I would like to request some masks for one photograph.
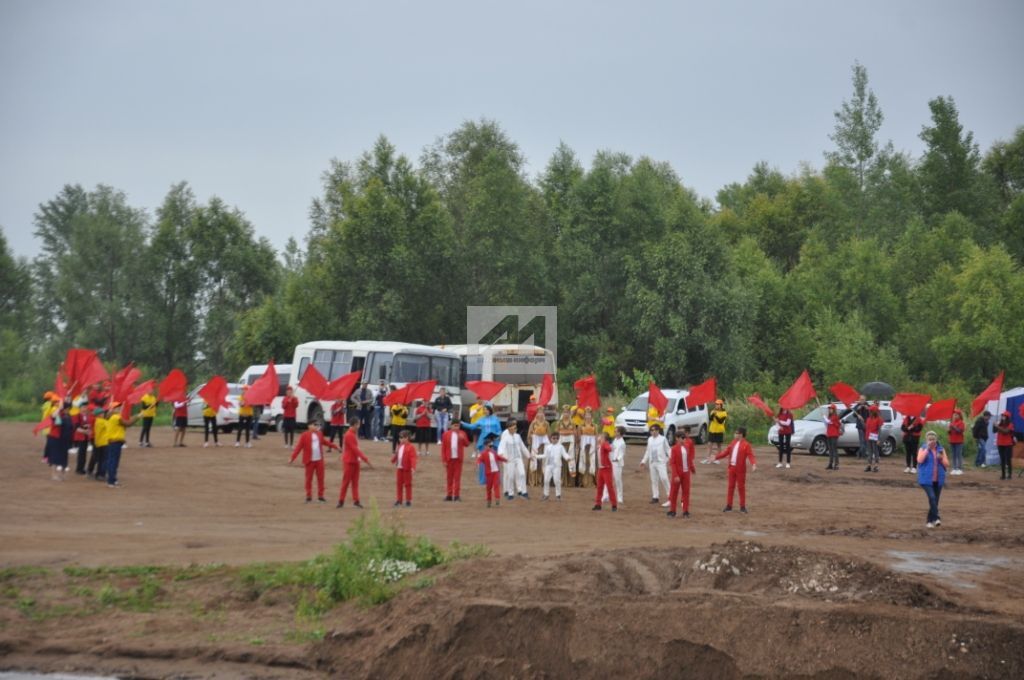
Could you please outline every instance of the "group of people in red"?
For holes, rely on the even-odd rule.
[[[670,487],[667,516],[675,517],[680,506],[684,519],[690,516],[692,478],[696,468],[696,452],[689,426],[684,426],[681,436],[671,448],[667,448],[667,460],[651,459],[651,466],[665,465]],[[321,432],[319,423],[314,420],[297,440],[288,463],[293,463],[300,457],[305,470],[305,503],[313,503],[313,481],[316,480],[317,502],[325,504],[325,453],[339,448]],[[359,485],[362,466],[375,467],[360,447],[358,436],[359,417],[351,417],[340,447],[343,472],[336,508],[343,508],[351,489],[353,506],[362,508]],[[463,471],[470,440],[458,419],[453,419],[441,440],[441,460],[445,468],[445,502],[461,502]],[[738,491],[741,512],[746,513],[746,474],[748,460],[756,471],[756,461],[752,447],[746,439],[746,427],[736,429],[735,439],[716,456],[716,460],[728,458],[726,513],[732,510],[735,496]],[[418,453],[408,429],[398,434],[398,442],[390,461],[395,471],[395,507],[411,507],[413,498],[413,476],[418,464]],[[613,444],[624,445],[623,430],[619,428],[614,439],[607,433],[602,433],[598,449],[597,482],[593,510],[601,511],[604,499],[609,499],[613,513],[618,510],[620,491],[616,489],[613,474]],[[492,432],[485,435],[475,462],[480,466],[487,507],[500,506],[502,464],[509,461],[494,447],[499,435]],[[550,446],[557,451],[560,447],[557,433],[552,433]],[[652,439],[664,440],[657,424],[652,429]]]

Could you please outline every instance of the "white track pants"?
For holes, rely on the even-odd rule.
[[[562,469],[559,461],[559,466],[544,466],[544,479],[542,489],[544,497],[549,496],[549,483],[553,481],[556,495],[561,497],[561,475]]]
[[[666,499],[670,488],[666,465],[664,462],[659,464],[650,464],[649,469],[652,492],[652,498],[662,498],[659,488],[659,484],[664,486],[665,494]]]
[[[505,496],[528,492],[525,467],[522,457],[517,455],[514,459],[503,464],[502,485]]]

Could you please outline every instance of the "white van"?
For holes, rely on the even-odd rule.
[[[272,428],[280,432],[283,416],[282,401],[291,378],[292,364],[275,365],[275,371],[277,375],[279,387],[277,395],[268,407],[264,407],[260,419],[261,425],[268,429]],[[237,382],[243,385],[251,385],[266,372],[268,365],[251,365],[243,372]]]
[[[690,391],[678,389],[663,389],[662,391],[668,401],[663,418],[665,425],[665,434],[670,444],[674,443],[677,432],[681,432],[683,425],[691,426],[691,436],[697,444],[706,442],[709,420],[709,416],[706,404],[690,408],[684,400]],[[625,428],[625,438],[645,438],[649,436],[647,421],[648,397],[649,393],[645,391],[633,399],[616,418],[616,426]]]

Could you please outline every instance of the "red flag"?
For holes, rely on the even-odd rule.
[[[324,400],[343,401],[347,400],[354,390],[360,380],[363,372],[360,370],[341,376],[328,384],[323,396]]]
[[[98,382],[109,379],[109,375],[99,359],[96,352],[92,350],[75,348],[69,350],[61,369],[68,378],[69,386],[68,391],[72,393],[79,389],[84,389]]]
[[[974,417],[984,410],[989,402],[998,400],[1001,393],[1005,372],[1000,372],[996,379],[983,391],[973,400],[971,417]]]
[[[114,401],[121,402],[125,401],[128,395],[133,391],[135,382],[141,375],[141,371],[130,363],[116,373],[111,384],[111,394]]]
[[[788,409],[797,409],[803,406],[812,398],[817,396],[807,370],[804,370],[793,384],[779,400],[779,405]]]
[[[935,402],[928,406],[925,421],[948,420],[952,418],[953,412],[956,406],[956,398]]]
[[[891,407],[896,411],[908,416],[920,417],[931,398],[929,394],[909,393],[898,393],[893,398],[891,402]]]
[[[574,384],[577,400],[577,404],[582,408],[590,407],[594,411],[598,410],[600,406],[600,400],[595,376],[591,375],[577,380]]]
[[[299,382],[298,387],[303,389],[316,399],[323,399],[328,387],[328,383],[326,379],[312,363],[307,368]]]
[[[421,399],[426,402],[430,401],[438,380],[429,380],[425,381],[407,384],[408,392],[407,398],[409,404],[417,399]]]
[[[1020,415],[1021,418],[1024,418],[1024,403],[1022,403],[1019,408],[1018,411]]]
[[[53,418],[52,419],[52,413],[43,418],[33,429],[33,434],[37,435],[43,430],[51,426]]]
[[[545,373],[541,383],[540,394],[537,400],[538,407],[544,407],[550,402],[554,392],[553,377],[551,373]]]
[[[389,393],[385,396],[383,401],[384,405],[389,406],[401,404],[401,405],[408,404],[411,400],[407,398],[409,390],[409,385],[395,390]]]
[[[653,406],[658,412],[659,416],[663,415],[668,404],[668,399],[656,384],[652,380],[649,383],[649,393],[648,400],[649,406]]]
[[[859,392],[853,387],[843,382],[837,382],[829,387],[829,391],[841,401],[849,408],[859,400]]]
[[[186,375],[179,369],[176,368],[171,370],[165,379],[160,382],[158,389],[160,401],[167,402],[180,401],[184,401],[186,397],[187,381]]]
[[[747,401],[762,411],[767,416],[770,418],[774,418],[774,414],[770,407],[769,408],[757,392],[751,396],[747,398]]]
[[[54,391],[62,401],[68,396],[63,374],[59,371],[56,377],[54,387]]]
[[[217,410],[222,407],[226,407],[230,405],[227,399],[229,393],[229,389],[225,378],[217,374],[209,380],[198,392],[198,396],[208,405],[213,409]]]
[[[273,360],[269,360],[266,371],[250,385],[245,395],[245,402],[249,405],[269,405],[277,395],[280,388],[276,371]]]
[[[688,394],[685,399],[688,407],[697,407],[713,401],[717,398],[717,382],[715,376],[700,384],[691,387]]]
[[[143,396],[152,391],[155,385],[155,380],[150,380],[143,382],[125,397],[125,402],[129,404],[136,404],[140,402]]]
[[[485,401],[489,401],[506,387],[506,383],[491,381],[466,381],[465,387],[475,393],[477,397]]]

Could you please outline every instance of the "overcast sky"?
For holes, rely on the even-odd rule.
[[[886,118],[879,138],[916,155],[922,146],[917,134],[929,122],[927,100],[941,94],[955,97],[962,122],[984,150],[1024,124],[1024,4],[1021,0],[767,1],[646,2],[445,0],[398,2],[196,0],[0,0],[0,223],[16,255],[35,255],[32,214],[67,183],[107,184],[124,191],[132,205],[153,212],[174,182],[187,181],[202,202],[215,195],[243,210],[257,229],[277,246],[308,231],[307,210],[331,157],[353,161],[382,134],[417,163],[423,148],[469,119],[492,118],[521,146],[532,178],[541,172],[560,140],[569,144],[587,167],[596,150],[607,149],[669,162],[687,185],[709,199],[726,183],[744,180],[759,159],[792,174],[805,162],[820,168],[834,123],[833,113],[851,93],[851,64],[864,63]]]

